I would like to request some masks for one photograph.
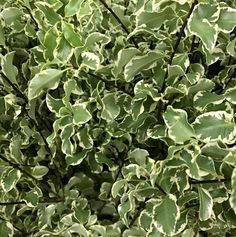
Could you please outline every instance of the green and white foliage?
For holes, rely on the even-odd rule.
[[[235,121],[236,99],[236,0],[77,0],[0,0],[0,237],[20,236],[39,237],[75,237],[183,237],[208,236],[213,237],[236,236],[236,125]]]

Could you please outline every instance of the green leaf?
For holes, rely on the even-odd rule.
[[[236,154],[232,152],[229,152],[225,157],[223,160],[224,162],[235,167],[236,167]]]
[[[53,26],[60,21],[61,17],[59,14],[57,14],[55,10],[46,2],[45,2],[39,1],[41,2],[36,2],[35,4],[37,7],[44,15],[48,24]]]
[[[209,112],[201,115],[197,117],[193,124],[193,126],[197,136],[201,139],[206,142],[213,141],[232,142],[235,137],[235,126],[234,124],[232,115],[227,113],[223,111],[217,111],[215,112]]]
[[[229,200],[230,205],[236,214],[236,168],[234,168],[231,179],[231,184],[232,190]]]
[[[40,228],[44,227],[45,229],[45,226],[50,226],[52,229],[52,216],[53,216],[55,212],[56,206],[55,204],[51,204],[47,206],[39,211],[38,216],[39,214],[39,221],[38,223]]]
[[[58,43],[56,48],[53,53],[53,56],[59,60],[64,63],[67,63],[69,61],[73,54],[73,49],[72,47],[64,37],[63,35],[62,37],[58,37],[57,40]],[[56,61],[55,58],[54,60]]]
[[[64,106],[62,99],[56,99],[53,97],[48,93],[47,92],[46,99],[46,103],[49,110],[54,113],[59,117],[59,113],[60,109]]]
[[[233,40],[229,42],[226,48],[228,54],[232,56],[232,57],[236,57],[236,38],[233,39]]]
[[[147,159],[147,158],[149,155],[149,154],[146,150],[137,148],[138,149],[133,150],[129,155],[130,158],[134,158],[137,164],[143,167],[145,167]]]
[[[81,104],[77,105],[73,105],[72,107],[73,119],[73,123],[76,125],[81,125],[87,123],[92,117],[90,113],[86,108],[86,104]]]
[[[199,3],[194,9],[193,13],[190,17],[189,21],[188,22],[188,27],[190,32],[200,38],[208,51],[212,52],[215,46],[217,38],[217,30],[216,26],[211,22],[215,22],[217,20],[219,13],[219,9],[217,5],[210,4],[204,3]]]
[[[224,100],[225,99],[224,95],[219,95],[205,91],[206,92],[200,91],[194,96],[193,101],[196,109],[203,111],[207,105],[212,104],[221,104]]]
[[[236,9],[229,7],[221,7],[219,17],[217,21],[217,24],[220,30],[225,33],[230,33],[235,28],[236,16]]]
[[[41,178],[47,174],[49,170],[46,166],[38,165],[39,166],[35,166],[32,170],[32,173],[31,174],[37,179],[43,179]]]
[[[124,72],[124,76],[126,81],[129,82],[133,80],[134,76],[141,72],[142,70],[150,68],[151,65],[157,61],[157,60],[162,58],[162,54],[160,53],[150,51],[145,55],[141,56],[137,56],[133,57],[125,67]]]
[[[235,105],[236,103],[236,88],[230,88],[225,92],[225,96],[227,100],[231,103]]]
[[[13,61],[15,53],[16,52],[11,52],[3,56],[1,61],[2,71],[11,82],[15,84],[19,84],[17,82],[16,76],[17,77],[18,72],[17,68],[13,65]]]
[[[136,55],[140,52],[138,49],[134,48],[126,48],[128,49],[123,49],[118,52],[118,57],[116,62],[115,65],[113,72],[116,77],[117,75],[121,73],[124,66]]]
[[[119,180],[114,183],[112,187],[111,192],[113,198],[116,198],[119,193],[119,192],[123,187],[124,189],[124,187],[127,182],[125,179],[121,179],[123,180]]]
[[[3,9],[0,14],[1,16],[4,20],[6,25],[10,26],[12,24],[23,14],[21,10],[21,9],[14,7],[10,7]]]
[[[195,135],[194,131],[192,127],[188,122],[187,118],[187,114],[184,110],[178,109],[174,109],[170,106],[169,105],[166,111],[163,116],[165,122],[167,126],[168,130],[169,137],[175,141],[176,143],[180,143],[180,144],[186,141],[191,139],[191,137],[195,137]]]
[[[175,196],[171,194],[169,194],[159,203],[161,204],[156,205],[154,211],[153,216],[154,214],[154,221],[155,219],[154,225],[157,229],[157,230],[166,235],[167,235],[171,236],[175,234],[175,228],[177,221],[178,220],[180,216],[180,212],[179,208],[176,204],[176,200],[177,201]]]
[[[14,228],[11,223],[7,221],[8,222],[6,222],[2,220],[0,222],[0,231],[1,237],[13,237],[14,235]]]
[[[80,7],[84,0],[70,0],[66,6],[65,7],[65,16],[68,17],[75,15],[78,11]]]
[[[86,67],[87,67],[92,70],[96,70],[99,69],[100,64],[100,60],[98,56],[93,53],[89,52],[83,52],[81,55],[83,59],[83,61],[82,65]]]
[[[199,219],[202,221],[208,220],[211,216],[213,212],[212,207],[213,209],[213,202],[212,198],[210,194],[206,189],[198,187],[199,197],[200,206],[199,211]]]
[[[68,166],[70,165],[74,166],[78,165],[84,160],[87,155],[88,151],[86,150],[82,150],[84,151],[78,152],[72,155],[67,157],[66,160],[66,162]]]
[[[86,125],[77,132],[77,136],[79,140],[79,145],[84,149],[91,149],[93,146],[93,140],[89,133],[89,128],[87,125],[86,127],[87,123]]]
[[[28,95],[29,100],[31,100],[38,97],[42,94],[45,89],[55,89],[57,88],[61,77],[64,71],[59,70],[55,69],[48,69],[44,70],[35,75],[29,84]]]
[[[167,21],[172,19],[176,16],[175,13],[171,7],[167,7],[162,11],[151,12],[143,11],[137,15],[136,19],[137,25],[137,27],[141,27],[142,26],[152,29],[158,30],[166,20]]]
[[[9,168],[11,169],[7,169],[2,175],[1,182],[2,187],[4,191],[4,192],[8,192],[12,190],[15,186],[19,180],[21,176],[21,172],[17,169],[13,168]]]
[[[83,42],[82,38],[80,34],[75,32],[74,29],[73,25],[64,21],[63,20],[61,24],[62,28],[62,32],[63,32],[65,38],[72,47],[79,47],[83,46]]]
[[[37,187],[35,187],[35,188],[26,193],[26,194],[24,198],[24,199],[29,207],[36,207],[38,204],[40,197],[42,197],[42,193],[40,189]]]
[[[72,143],[71,140],[71,136],[74,134],[75,130],[73,126],[71,125],[73,124],[67,124],[67,125],[63,127],[60,135],[62,142],[61,149],[63,153],[70,156],[71,155],[75,152],[75,147]]]
[[[44,37],[43,44],[45,48],[44,52],[44,58],[47,60],[51,61],[53,60],[55,56],[54,57],[54,52],[58,44],[58,40],[57,40],[59,36],[59,33],[56,26],[52,26],[45,34]]]
[[[80,235],[78,236],[85,237],[89,237],[88,231],[86,229],[82,224],[75,223],[69,228],[69,232],[71,233],[75,233]]]
[[[109,122],[114,120],[119,114],[120,112],[120,108],[117,103],[117,98],[116,93],[108,93],[110,94],[106,94],[102,99],[102,103],[103,107],[101,115],[102,119],[103,119]]]
[[[0,45],[1,45],[5,47],[6,46],[5,42],[5,38],[3,26],[0,24]]]

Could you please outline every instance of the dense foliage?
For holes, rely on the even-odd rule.
[[[185,237],[208,236],[236,236],[236,126],[235,122],[236,96],[236,0],[57,0],[0,0],[0,220],[0,236],[65,237],[79,236],[84,237],[158,237],[181,236]]]

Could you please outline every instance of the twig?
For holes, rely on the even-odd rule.
[[[201,181],[197,180],[190,180],[189,183],[192,184],[203,184],[218,183],[230,181],[230,179],[220,179],[218,180],[199,180]]]
[[[194,0],[194,1],[191,6],[189,11],[182,25],[176,41],[171,54],[170,58],[168,62],[168,65],[171,65],[174,57],[176,53],[182,37],[184,33],[185,27],[187,26],[188,20],[192,13],[195,6],[198,2],[198,0]],[[165,89],[165,79],[164,81],[161,88],[161,92],[163,93]],[[166,79],[168,75],[168,69],[166,69],[166,73],[164,78]]]
[[[27,7],[28,6],[23,6],[27,11],[27,12],[30,16],[30,17],[34,23],[35,27],[36,27],[36,31],[38,31],[39,27],[38,28],[38,24],[31,12],[32,10]]]
[[[169,65],[171,65],[174,57],[175,55],[180,42],[186,26],[188,22],[188,20],[192,13],[195,6],[198,2],[198,0],[194,0],[194,2],[193,2],[189,11],[185,19],[181,28],[177,39],[175,44],[173,48],[173,52],[172,53],[169,61]]]
[[[4,78],[3,79],[7,81],[8,85],[9,83],[10,85],[19,96],[19,97],[23,98],[26,102],[28,101],[27,97],[20,91],[16,85],[9,80],[7,76],[5,76],[5,74],[1,72],[0,71],[0,75]]]
[[[26,205],[25,201],[14,201],[12,202],[0,202],[0,206],[4,206],[17,205]],[[65,201],[62,199],[48,199],[47,200],[43,200],[39,201],[40,204],[53,203],[57,203]]]
[[[126,26],[124,24],[114,11],[113,12],[112,8],[109,7],[105,0],[99,0],[104,6],[113,16],[121,26],[124,31],[129,35],[130,33]],[[130,38],[133,43],[137,49],[138,48],[139,48],[137,43],[135,39],[132,37]]]

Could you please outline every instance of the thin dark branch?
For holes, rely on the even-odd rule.
[[[159,190],[160,190],[163,195],[167,195],[167,194],[163,189],[162,187],[157,184],[156,185]]]
[[[7,206],[14,205],[25,204],[25,202],[23,201],[17,201],[13,202],[0,202],[0,206]]]
[[[29,15],[30,15],[30,17],[34,23],[35,27],[36,27],[36,31],[38,31],[39,27],[38,28],[38,24],[31,12],[33,10],[30,9],[26,6],[24,6],[24,7]]]
[[[19,97],[23,98],[25,101],[26,102],[28,101],[27,97],[20,91],[16,85],[9,80],[7,76],[5,76],[5,74],[1,72],[0,73],[1,77],[2,76],[5,81],[7,81],[8,85],[9,83],[11,87],[12,87]]]
[[[169,64],[170,65],[171,65],[174,57],[176,53],[178,47],[180,43],[182,37],[184,33],[185,28],[188,22],[188,20],[192,13],[195,6],[198,2],[198,0],[194,0],[194,2],[193,2],[189,11],[183,23],[181,28],[177,39],[175,44],[173,48],[173,51],[170,57]]]
[[[17,205],[22,205],[20,204],[26,205],[25,201],[14,201],[12,202],[0,202],[0,206],[4,206]],[[46,203],[44,204],[51,203],[57,203],[65,201],[62,199],[47,199],[39,201],[39,203],[43,204]]]
[[[220,183],[230,181],[230,179],[220,179],[218,180],[199,180],[201,181],[197,180],[190,180],[190,182],[188,183],[193,184],[205,184],[216,183]]]
[[[168,62],[168,65],[171,65],[174,57],[176,53],[182,37],[184,33],[184,31],[187,25],[189,17],[190,17],[193,11],[195,6],[198,2],[198,0],[194,0],[194,1],[191,6],[189,11],[182,25],[176,41],[171,54],[170,58]],[[164,81],[161,88],[161,92],[163,93],[165,89],[165,79]],[[168,69],[167,67],[165,76],[164,78],[166,79],[168,75]]]
[[[109,7],[105,0],[99,0],[104,6],[113,16],[121,26],[124,31],[129,35],[130,33],[126,26],[124,24],[114,11],[113,12],[112,8]],[[137,43],[135,39],[132,37],[130,38],[133,43],[137,49],[138,48],[139,48]]]

